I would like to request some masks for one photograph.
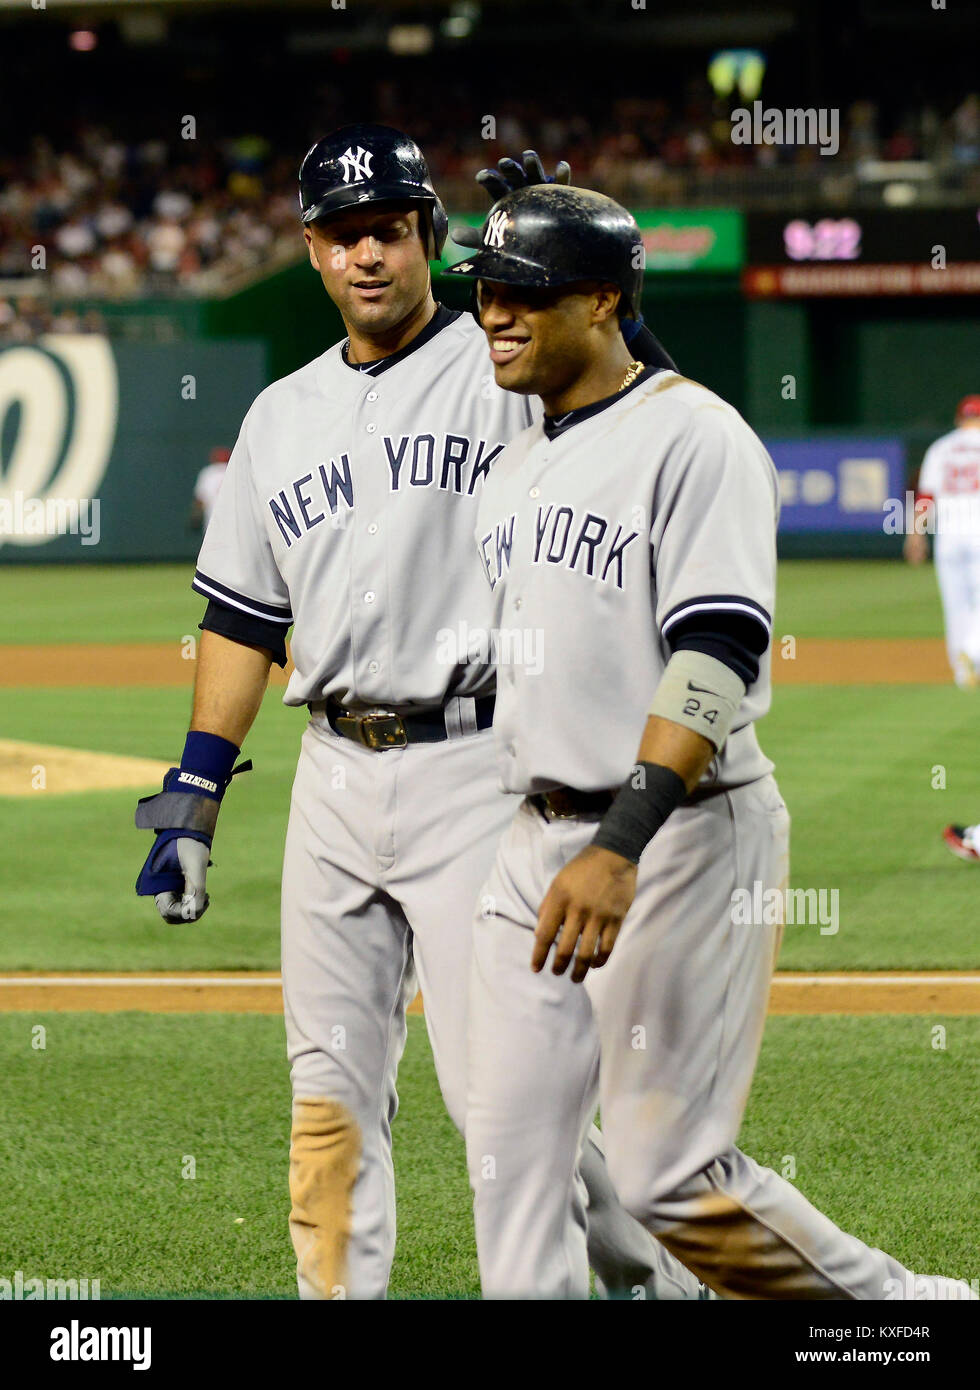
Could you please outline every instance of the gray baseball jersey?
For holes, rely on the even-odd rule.
[[[540,421],[528,428],[502,452],[480,502],[476,536],[493,595],[493,620],[499,667],[495,728],[505,789],[528,793],[563,784],[589,791],[619,786],[633,767],[648,708],[670,655],[666,641],[674,625],[700,611],[746,613],[771,630],[778,498],[774,466],[762,444],[733,408],[706,389],[670,371],[651,376],[550,440]],[[753,724],[770,706],[768,650],[721,753],[710,765],[704,781],[722,789],[764,776],[773,766],[759,748]]]
[[[343,1287],[351,1297],[383,1297],[394,1250],[395,1216],[390,1124],[397,1107],[396,1074],[406,1034],[405,1008],[421,983],[436,1070],[449,1113],[462,1130],[465,1110],[466,996],[473,905],[513,806],[498,786],[490,731],[476,729],[472,698],[493,691],[494,672],[488,636],[490,596],[471,543],[478,497],[507,440],[525,427],[540,404],[501,391],[494,382],[484,336],[471,317],[442,310],[404,350],[359,372],[345,362],[342,344],[260,394],[246,417],[201,551],[194,588],[240,614],[294,628],[287,704],[314,703],[294,782],[283,872],[282,955],[286,1033],[296,1111],[291,1152],[292,1220],[300,1292],[307,1297],[338,1297],[323,1252],[343,1248]],[[612,1191],[594,1132],[582,1154],[592,1265],[608,1284],[648,1283],[658,1296],[697,1296],[697,1281],[626,1215]],[[335,734],[319,702],[330,696],[345,704],[378,704],[401,711],[446,706],[447,740],[373,752]],[[357,1174],[349,1216],[345,1195],[336,1201],[311,1126],[342,1123],[356,1138]]]
[[[468,1008],[467,1150],[483,1289],[489,1296],[587,1297],[589,1283],[582,1206],[567,1202],[583,1131],[599,1099],[609,1172],[624,1207],[716,1292],[741,1299],[949,1297],[942,1278],[916,1279],[892,1258],[838,1229],[782,1177],[757,1165],[735,1146],[763,1031],[769,982],[782,927],[769,914],[747,923],[733,905],[760,888],[780,904],[788,876],[789,817],[752,727],[769,703],[769,662],[763,661],[702,795],[677,808],[640,856],[634,897],[608,962],[576,986],[569,977],[529,971],[532,934],[550,884],[595,835],[594,817],[549,818],[540,804],[525,797],[501,843],[476,916]],[[481,502],[477,537],[494,596],[498,634],[500,677],[495,723],[504,784],[530,793],[561,782],[588,792],[623,782],[634,762],[673,626],[689,614],[748,613],[768,627],[773,604],[777,499],[774,469],[762,445],[733,409],[695,383],[666,372],[562,421],[532,427],[503,452]]]
[[[295,667],[283,699],[292,706],[331,696],[340,701],[431,707],[451,696],[476,696],[493,689],[493,673],[483,644],[466,638],[485,628],[488,606],[485,585],[472,558],[470,535],[482,486],[506,442],[532,419],[528,400],[499,390],[493,379],[484,336],[470,315],[458,315],[434,334],[423,333],[401,353],[362,373],[345,364],[340,345],[260,393],[246,416],[200,553],[194,586],[200,593],[245,613],[294,627],[291,652]],[[446,629],[447,609],[469,627],[455,632],[458,662]]]

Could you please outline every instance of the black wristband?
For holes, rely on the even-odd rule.
[[[672,769],[652,762],[639,762],[602,819],[592,844],[610,850],[634,863],[638,862],[645,848],[672,812],[688,795],[683,779]]]

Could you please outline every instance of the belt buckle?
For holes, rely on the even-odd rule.
[[[392,713],[370,713],[359,717],[358,724],[363,744],[370,749],[380,751],[395,747],[407,747],[408,737],[401,717]]]
[[[542,801],[546,818],[550,820],[564,819],[588,822],[601,820],[607,808],[596,803],[602,793],[581,794],[570,788],[556,788],[542,795]]]
[[[551,801],[552,793],[544,793],[543,799],[546,818],[550,821],[558,819],[577,819],[579,814],[576,810],[561,809]]]

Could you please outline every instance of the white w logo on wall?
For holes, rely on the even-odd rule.
[[[356,152],[350,146],[345,153],[340,156],[340,162],[343,166],[344,172],[344,182],[348,183],[366,180],[371,177],[371,164],[373,156],[371,152],[358,145]]]
[[[107,340],[96,335],[47,335],[34,344],[0,348],[0,543],[37,547],[66,532],[92,537],[92,512],[99,507],[97,493],[106,472],[116,431],[118,411],[118,381],[114,357]]]
[[[505,229],[508,221],[508,215],[504,210],[490,215],[488,219],[484,237],[484,245],[493,248],[502,248]]]

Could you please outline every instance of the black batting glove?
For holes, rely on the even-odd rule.
[[[494,203],[509,193],[526,186],[541,183],[570,184],[571,168],[567,161],[560,161],[556,166],[553,177],[546,175],[540,158],[535,150],[525,150],[522,156],[522,164],[508,157],[503,157],[496,168],[480,170],[476,178]]]

